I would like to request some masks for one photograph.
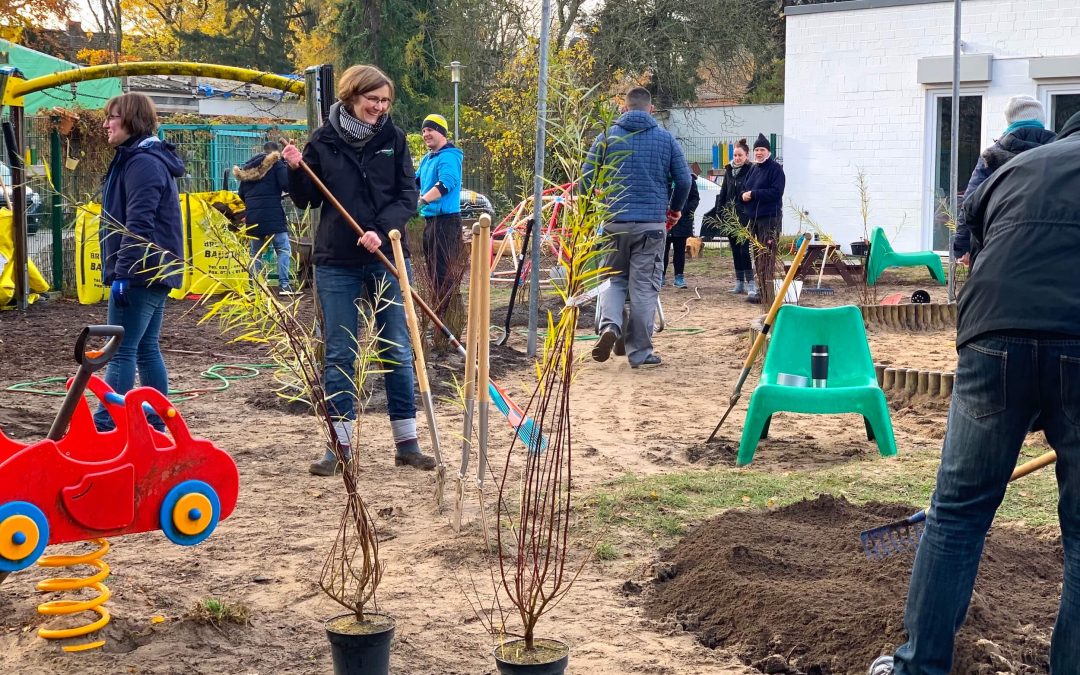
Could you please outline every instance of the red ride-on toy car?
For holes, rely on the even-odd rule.
[[[168,539],[179,545],[194,545],[204,540],[236,507],[239,484],[238,471],[232,457],[207,440],[192,437],[180,414],[159,391],[142,386],[121,397],[92,372],[105,364],[119,346],[124,330],[114,326],[94,326],[84,329],[75,351],[80,371],[68,384],[69,390],[47,440],[25,445],[0,434],[0,576],[29,567],[39,558],[47,544],[58,544],[162,529]],[[98,433],[84,391],[87,387],[102,402],[116,420],[116,430]],[[86,339],[95,336],[111,337],[102,351],[86,351]],[[164,422],[169,434],[154,430],[147,421],[147,412],[156,413]]]

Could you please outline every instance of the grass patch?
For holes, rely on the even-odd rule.
[[[936,453],[916,453],[885,461],[858,462],[817,471],[776,473],[731,469],[669,473],[645,477],[627,474],[600,487],[582,503],[598,528],[643,532],[662,546],[681,536],[696,523],[729,509],[742,507],[775,508],[823,494],[842,496],[855,504],[871,501],[912,504],[919,508],[929,504],[939,460]],[[1057,521],[1057,485],[1052,469],[1047,468],[1021,479],[1010,487],[998,514],[998,520],[1019,521],[1031,526],[1055,525]],[[1025,447],[1019,461],[1024,462],[1046,451],[1041,448]]]
[[[204,598],[198,602],[189,615],[191,619],[197,623],[210,624],[217,626],[228,623],[239,625],[250,625],[250,613],[248,608],[241,604],[230,604],[221,599],[213,598]]]
[[[610,542],[604,541],[597,546],[595,554],[597,559],[604,561],[612,561],[618,559],[620,556],[614,545]]]

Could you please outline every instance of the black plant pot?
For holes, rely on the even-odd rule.
[[[507,642],[494,648],[493,653],[495,657],[498,671],[501,675],[563,675],[568,664],[569,658],[569,646],[565,643],[557,640],[537,638],[534,642],[534,646],[543,653],[550,653],[551,660],[536,663],[534,658],[523,658],[525,641],[520,639]]]
[[[335,675],[385,675],[389,673],[390,654],[395,625],[393,619],[385,614],[370,612],[365,614],[365,622],[372,622],[375,626],[357,625],[354,614],[345,614],[329,620],[324,624],[330,644]]]
[[[853,256],[867,256],[869,252],[869,242],[864,241],[851,242],[851,251]]]

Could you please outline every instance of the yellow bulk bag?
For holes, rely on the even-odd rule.
[[[13,300],[15,293],[15,271],[17,266],[12,259],[14,255],[14,225],[11,211],[4,207],[0,212],[0,305],[5,305]],[[32,303],[36,300],[39,294],[49,290],[49,286],[32,260],[28,260],[28,274],[31,293],[28,297],[28,301]]]
[[[77,296],[80,304],[95,304],[106,299],[108,291],[104,286],[102,279],[102,267],[99,232],[101,204],[90,203],[76,207],[75,234],[75,264]]]
[[[185,218],[185,253],[191,268],[191,282],[186,293],[199,295],[223,291],[227,289],[243,290],[249,281],[248,272],[242,262],[229,254],[226,244],[221,241],[218,234],[228,232],[228,219],[211,205],[215,202],[221,202],[229,206],[244,204],[236,194],[226,191],[203,193],[192,193],[180,196]]]

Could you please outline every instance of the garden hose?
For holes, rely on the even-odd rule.
[[[240,363],[236,364],[214,364],[200,374],[203,378],[218,381],[218,386],[180,390],[169,390],[168,395],[173,403],[191,399],[203,394],[222,392],[228,389],[232,380],[248,379],[258,376],[261,370],[277,368],[277,364],[268,364]],[[68,378],[55,376],[32,381],[16,383],[5,388],[4,391],[63,397],[67,392],[63,389],[52,389],[51,386],[67,382]],[[236,374],[225,374],[229,371],[241,371]]]

